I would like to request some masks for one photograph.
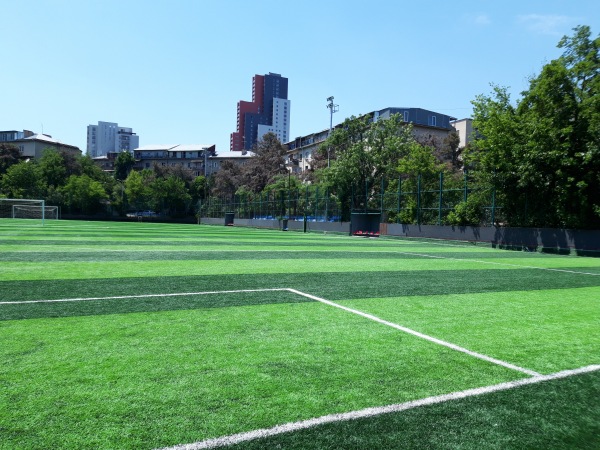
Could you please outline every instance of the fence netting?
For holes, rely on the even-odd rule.
[[[440,225],[456,223],[462,219],[473,221],[478,220],[480,225],[487,226],[502,221],[502,208],[496,204],[495,192],[492,187],[479,185],[471,181],[465,172],[463,179],[446,181],[443,175],[405,179],[400,178],[389,180],[384,179],[371,185],[366,182],[362,185],[356,184],[343,187],[326,187],[311,185],[299,187],[292,186],[284,189],[267,191],[257,194],[234,195],[230,197],[210,196],[197,204],[197,214],[202,217],[215,218],[224,217],[226,213],[234,213],[236,218],[245,219],[281,219],[326,222],[349,221],[351,212],[379,212],[382,216],[382,221],[389,223],[410,223]]]

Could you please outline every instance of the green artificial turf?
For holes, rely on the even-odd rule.
[[[357,309],[467,348],[480,353],[546,374],[598,363],[600,352],[600,287],[589,288],[502,292],[467,294],[453,294],[421,297],[375,298],[360,300],[344,301],[343,305]]]
[[[389,449],[396,448],[409,449],[472,450],[489,449],[506,450],[539,449],[566,450],[583,449],[592,450],[600,447],[600,372],[595,372],[566,379],[547,381],[539,384],[417,408],[410,410],[367,418],[335,423],[242,443],[228,447],[235,450],[282,449],[294,450],[327,449]]]
[[[39,448],[80,448],[85,447],[144,448],[202,439],[333,413],[395,403],[520,378],[523,374],[487,363],[319,303],[283,304],[219,309],[147,313],[59,319],[39,319],[3,322],[0,328],[0,341],[7,343],[0,350],[0,380],[4,386],[6,403],[1,407],[0,424],[6,444]]]
[[[600,258],[584,258],[498,250],[486,246],[398,239],[370,239],[228,227],[166,224],[49,221],[43,226],[25,221],[0,220],[0,448],[152,448],[189,442],[334,413],[394,403],[522,378],[526,374],[486,362],[287,291],[194,295],[189,293],[247,289],[291,288],[335,302],[525,368],[547,373],[599,363],[600,287]],[[587,398],[599,394],[597,373],[365,420],[337,424],[244,445],[289,448],[571,448],[593,448],[597,440],[598,407]],[[98,300],[22,304],[18,301],[89,298]],[[138,296],[174,293],[189,295],[150,297]]]

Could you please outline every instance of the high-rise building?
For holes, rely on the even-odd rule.
[[[282,143],[289,141],[290,117],[290,102],[287,98],[288,94],[288,79],[279,74],[269,73],[265,75],[255,75],[253,79],[252,102],[244,101],[239,101],[237,107],[237,130],[230,135],[230,151],[236,151],[251,150],[254,145],[265,134],[272,131]]]
[[[124,151],[132,152],[135,148],[139,147],[139,137],[133,132],[131,128],[121,127],[116,123],[98,121],[98,125],[89,125],[87,128],[87,154],[92,157],[96,157],[105,156],[109,153],[116,153]]]

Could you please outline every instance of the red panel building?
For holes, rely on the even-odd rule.
[[[284,78],[277,74],[270,73],[266,75],[254,75],[252,85],[252,102],[242,100],[237,103],[237,122],[236,131],[230,134],[230,151],[237,151],[250,150],[255,143],[257,138],[257,129],[258,125],[271,124],[272,120],[272,111],[266,109],[273,108],[273,98],[287,98],[287,78]],[[265,87],[269,88],[268,98],[265,98]],[[277,80],[277,90],[273,87],[275,83],[274,80]]]

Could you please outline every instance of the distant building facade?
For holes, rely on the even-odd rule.
[[[18,147],[22,158],[25,159],[39,159],[42,155],[44,150],[49,148],[59,151],[64,151],[75,156],[81,156],[82,152],[77,146],[66,144],[46,134],[37,134],[27,130],[20,131],[11,130],[7,131],[0,131],[0,143],[9,143]]]
[[[139,147],[139,137],[133,132],[131,128],[125,127],[121,127],[116,123],[98,121],[98,125],[88,125],[87,130],[87,154],[93,158],[107,155],[108,153],[125,151],[132,152],[135,148]]]
[[[230,151],[250,150],[266,133],[271,132],[275,134],[281,142],[286,142],[289,138],[291,102],[288,98],[288,79],[279,74],[269,73],[265,75],[254,75],[253,80],[252,101],[239,101],[237,107],[237,124],[236,131],[230,134]]]
[[[33,136],[35,133],[28,130],[19,131],[13,130],[7,131],[0,131],[0,143],[7,142],[11,142]]]
[[[77,157],[82,155],[82,151],[76,146],[66,144],[53,138],[49,135],[43,134],[34,134],[31,136],[11,142],[19,148],[22,158],[30,158],[39,159],[43,154],[44,150],[49,149],[53,149],[59,151],[63,151]]]
[[[189,144],[170,145],[148,145],[140,147],[134,149],[133,154],[136,161],[134,168],[138,170],[151,169],[155,164],[164,167],[169,166],[174,167],[178,165],[193,172],[194,176],[207,175],[208,159],[215,154],[215,145]]]
[[[252,152],[225,152],[217,154],[215,145],[187,144],[175,144],[159,145],[148,145],[136,148],[133,153],[135,161],[134,170],[140,171],[146,169],[151,169],[156,165],[163,167],[174,167],[179,166],[192,172],[194,176],[209,176],[220,170],[222,162],[227,161],[243,166],[249,159],[256,155]],[[118,152],[110,152],[106,155],[92,158],[96,165],[106,172],[113,173]]]
[[[451,123],[458,135],[460,140],[459,148],[464,148],[473,140],[475,136],[473,133],[474,131],[471,118],[466,118],[464,119],[456,120]]]
[[[390,107],[365,114],[374,122],[381,120],[389,119],[391,115],[399,114],[403,121],[412,125],[415,138],[422,142],[441,142],[454,130],[452,123],[456,118],[432,111],[419,108],[405,107]],[[286,162],[289,169],[294,173],[301,173],[311,168],[312,156],[319,146],[329,136],[329,129],[321,131],[300,137],[286,143],[288,149]],[[340,127],[341,123],[335,127]]]
[[[311,166],[312,155],[315,153],[321,143],[326,140],[329,134],[329,128],[321,131],[304,136],[295,138],[296,139],[286,144],[288,150],[286,158],[286,164],[292,173],[298,174],[310,170]]]
[[[255,155],[253,152],[239,151],[232,151],[230,152],[226,152],[218,153],[208,158],[207,175],[211,175],[221,169],[221,165],[224,161],[228,161],[238,165],[243,166]]]

